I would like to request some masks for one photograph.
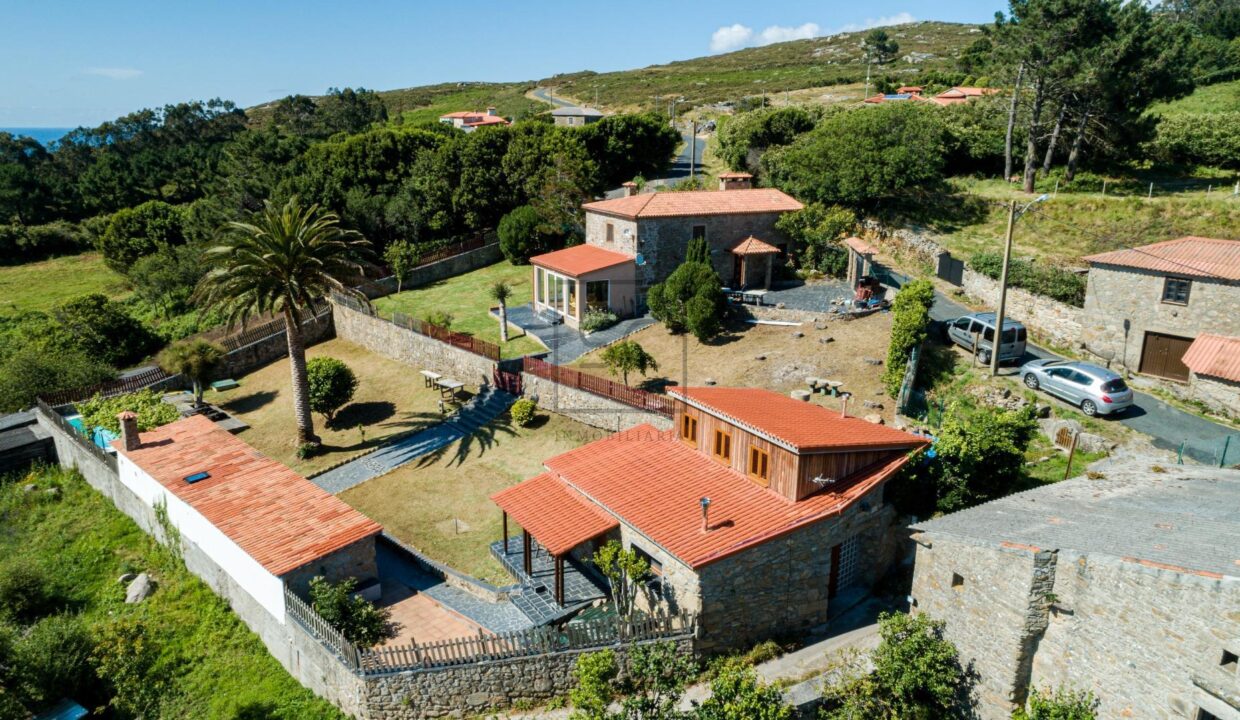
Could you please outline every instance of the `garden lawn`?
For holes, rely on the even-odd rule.
[[[119,620],[140,620],[159,656],[145,682],[164,682],[157,716],[169,718],[226,718],[335,719],[344,717],[333,707],[299,685],[268,653],[263,644],[201,580],[187,572],[182,562],[140,530],[137,526],[74,472],[51,468],[0,481],[0,561],[40,569],[53,579],[67,604],[93,635]],[[146,571],[158,581],[154,594],[138,605],[124,604],[125,586],[116,581],[124,573]],[[60,696],[75,696],[87,703],[91,689],[64,687]],[[57,499],[43,491],[54,486],[61,490]],[[34,483],[38,490],[25,493],[23,485]]]
[[[322,439],[324,452],[305,461],[297,457],[295,444],[296,430],[293,411],[289,362],[284,358],[239,378],[240,388],[224,391],[207,390],[205,399],[240,417],[251,426],[239,436],[258,450],[305,475],[320,471],[377,445],[383,440],[397,434],[418,430],[441,419],[438,409],[439,392],[424,387],[423,379],[415,369],[380,356],[350,342],[335,339],[307,348],[307,358],[328,356],[341,360],[352,369],[359,381],[353,400],[338,412],[334,425],[326,426],[321,415],[314,415],[315,429]]]
[[[57,303],[82,294],[102,293],[116,300],[129,293],[123,278],[107,267],[98,253],[89,252],[18,265],[0,265],[0,315],[9,315],[31,310],[47,310]]]
[[[385,530],[435,560],[490,583],[504,585],[513,581],[489,553],[488,545],[502,537],[501,510],[489,499],[491,494],[544,471],[542,461],[609,434],[553,413],[539,410],[539,416],[529,428],[515,427],[505,413],[474,435],[398,469],[343,492],[339,497],[384,526]],[[520,533],[520,527],[510,521],[509,534]]]
[[[489,290],[496,281],[505,280],[514,292],[507,305],[513,307],[530,303],[532,299],[531,265],[513,266],[505,260],[484,268],[377,299],[373,302],[382,316],[390,319],[394,311],[424,320],[429,313],[438,310],[453,315],[451,329],[500,345],[499,322],[488,310],[495,304],[490,297]],[[509,343],[502,345],[503,357],[517,357],[545,352],[546,348],[534,338],[526,336],[520,328],[509,324]]]

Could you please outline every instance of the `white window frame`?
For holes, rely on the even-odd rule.
[[[543,271],[546,285],[542,289],[542,298],[535,298],[536,305],[552,310],[566,316],[577,317],[568,312],[568,283],[578,283],[578,279],[554,271],[546,268],[538,267],[538,269]],[[557,295],[554,291],[554,282],[558,279],[565,283],[563,292]],[[578,307],[582,303],[579,284],[576,288],[576,296]],[[555,299],[559,302],[550,302]]]

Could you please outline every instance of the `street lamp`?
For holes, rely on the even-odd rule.
[[[1008,276],[1015,221],[1035,204],[1045,201],[1049,198],[1048,194],[1043,194],[1021,207],[1018,211],[1016,199],[1010,202],[1004,253],[1000,281],[1000,290],[990,356],[990,373],[993,378],[998,374],[999,357],[1003,339],[1003,325],[1005,317],[1005,310]]]

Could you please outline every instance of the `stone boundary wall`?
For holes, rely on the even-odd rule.
[[[416,268],[409,272],[401,286],[402,291],[407,290],[482,268],[495,263],[504,258],[497,241],[476,249]],[[362,291],[371,299],[397,293],[397,282],[394,275],[365,284]]]
[[[217,374],[222,377],[240,376],[250,371],[287,356],[288,352],[286,333],[281,331],[267,337],[228,352]],[[333,317],[330,311],[302,322],[303,341],[307,347],[331,338],[333,334]]]
[[[388,720],[420,720],[424,718],[476,716],[520,702],[542,702],[567,694],[576,684],[572,675],[579,655],[606,649],[615,651],[621,671],[627,666],[627,648],[623,644],[614,646],[571,651],[499,661],[365,678],[365,708],[367,717]],[[674,640],[680,655],[694,654],[694,637],[686,636]]]
[[[332,316],[337,337],[361,346],[370,351],[411,367],[410,376],[403,381],[421,383],[423,378],[416,371],[426,369],[471,385],[489,384],[492,380],[495,363],[489,359],[411,331],[381,318],[372,316],[336,303],[332,303]]]
[[[192,542],[181,538],[180,550],[187,569],[202,580],[218,595],[226,600],[233,611],[262,641],[270,653],[302,685],[337,705],[344,712],[358,717],[362,711],[363,685],[360,678],[290,617],[275,618],[234,581],[228,573]],[[52,436],[60,466],[77,469],[91,486],[112,501],[114,506],[162,544],[168,544],[168,539],[152,508],[122,483],[116,470],[84,447],[41,410],[35,409],[39,424]]]
[[[1076,346],[1081,340],[1083,328],[1084,310],[1019,288],[1009,287],[1005,309],[1005,316],[1019,321],[1029,328],[1057,345]],[[934,265],[939,255],[947,251],[930,238],[910,230],[887,228],[871,221],[865,226],[879,235],[880,243],[896,243]],[[966,265],[963,272],[962,291],[984,305],[997,306],[999,294],[999,282],[973,270]]]
[[[584,424],[607,431],[616,432],[643,424],[650,424],[663,431],[672,428],[672,419],[659,414],[646,411],[582,390],[565,386],[527,372],[522,372],[523,393],[527,398],[537,395],[540,408],[566,416]]]

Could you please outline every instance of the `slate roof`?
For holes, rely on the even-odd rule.
[[[578,277],[585,274],[617,265],[634,262],[634,258],[626,254],[587,244],[582,244],[529,258],[532,264],[560,272],[573,277]]]
[[[284,465],[265,456],[203,416],[195,415],[140,434],[141,446],[129,452],[118,439],[111,444],[129,460],[204,517],[273,575],[283,575],[381,531],[381,526]],[[205,470],[211,477],[189,484],[185,477]]]
[[[1108,556],[1140,565],[1213,578],[1225,576],[1240,578],[1240,471],[1199,466],[1166,465],[1161,473],[1152,471],[1149,460],[1109,466],[1101,479],[1079,477],[1009,496],[916,525],[913,529],[934,535],[940,534],[1000,545],[1066,550]]]
[[[769,213],[795,211],[803,208],[803,204],[778,189],[768,188],[716,191],[654,192],[583,204],[583,209],[628,219]]]
[[[1148,270],[1169,275],[1215,278],[1235,281],[1240,279],[1240,241],[1192,236],[1178,239],[1087,256],[1082,259],[1092,264],[1102,264]]]
[[[1216,377],[1240,383],[1240,338],[1203,333],[1195,339],[1182,358],[1183,363],[1196,374]]]

